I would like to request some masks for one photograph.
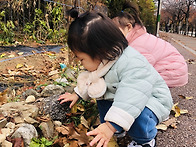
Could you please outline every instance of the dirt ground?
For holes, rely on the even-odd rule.
[[[60,68],[60,63],[62,63],[66,65],[68,65],[68,58],[67,49],[62,47],[57,52],[51,51],[53,50],[47,51],[40,51],[39,53],[33,50],[28,50],[30,51],[24,53],[22,49],[20,51],[20,46],[14,47],[16,46],[13,46],[9,47],[0,47],[0,91],[10,86],[16,85],[19,84],[26,84],[30,86],[30,85],[36,81],[44,81],[51,80],[47,78],[51,71],[59,70]],[[31,46],[36,48],[38,46]],[[21,48],[24,48],[24,46],[21,46]]]

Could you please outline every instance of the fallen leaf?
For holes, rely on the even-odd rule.
[[[17,69],[23,67],[23,64],[18,63],[16,66]]]
[[[180,98],[185,99],[186,97],[182,95],[178,95]]]
[[[23,55],[25,53],[23,52],[19,52],[18,55]]]
[[[193,99],[193,96],[189,97],[186,97],[187,100],[192,99]]]
[[[5,52],[4,54],[3,52],[0,56],[2,58],[6,56]]]
[[[82,124],[87,128],[89,129],[88,122],[84,117],[85,116],[81,116],[80,121],[81,121],[81,125]]]
[[[180,109],[177,105],[179,104],[177,103],[173,105],[172,110],[173,111],[175,112],[175,117],[179,117],[180,115]]]
[[[114,137],[112,137],[109,142],[107,146],[108,147],[119,147],[119,144],[118,146],[116,139],[115,141]]]
[[[70,134],[71,128],[67,126],[60,126],[62,127],[58,127],[56,128],[57,132],[64,134],[62,135],[66,135]]]
[[[12,58],[16,56],[12,54],[7,57]]]
[[[155,127],[159,130],[165,130],[163,131],[167,130],[167,125],[163,124],[159,124]]]
[[[188,112],[188,110],[183,109],[185,110],[180,110],[180,114],[187,114]]]

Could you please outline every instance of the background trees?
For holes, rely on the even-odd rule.
[[[82,12],[94,9],[103,12],[107,15],[111,15],[121,11],[124,0],[0,0],[0,44],[9,44],[24,38],[27,40],[33,40],[41,43],[45,43],[48,39],[49,40],[55,43],[62,43],[66,42],[66,37],[68,26],[70,22],[70,18],[66,15],[66,11],[73,7],[77,7],[81,13]],[[195,0],[163,0],[163,5],[161,17],[161,29],[172,32],[195,35],[195,30],[196,26],[195,19],[196,12],[195,7]],[[156,17],[157,9],[156,2],[159,0],[130,0],[138,6],[140,11],[140,16],[149,33],[155,34],[156,30]]]
[[[163,0],[163,6],[161,15],[162,15],[161,19],[161,23],[162,29],[167,31],[184,34],[185,35],[195,35],[195,29],[196,29],[195,25],[196,9],[195,0]]]

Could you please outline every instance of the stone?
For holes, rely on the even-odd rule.
[[[36,98],[40,97],[40,94],[33,89],[29,89],[27,90],[24,92],[23,92],[22,96],[23,98],[27,98],[28,96],[32,95]]]
[[[0,120],[0,128],[6,127],[5,126],[7,123],[7,119],[4,119]]]
[[[49,85],[45,87],[41,93],[41,96],[46,97],[53,96],[54,95],[58,95],[64,93],[65,91],[63,87],[58,85],[52,85],[54,84],[50,85]]]
[[[6,135],[4,134],[0,134],[0,144],[5,141],[6,137]]]
[[[6,140],[3,142],[2,141],[1,147],[12,147],[12,143]]]
[[[1,129],[2,134],[3,134],[7,137],[11,135],[14,131],[14,129],[4,128]]]
[[[68,102],[61,104],[60,103],[57,99],[59,98],[59,95],[53,95],[53,96],[45,98],[43,101],[43,109],[45,114],[49,114],[52,119],[52,120],[56,121],[54,120],[60,121],[62,122],[66,120],[67,118],[66,114],[69,113],[70,113],[71,109],[70,110],[69,106],[71,102]]]
[[[36,129],[33,125],[29,124],[24,124],[16,130],[12,136],[12,138],[21,138],[21,137],[23,138],[25,147],[28,147],[30,144],[32,138],[37,138],[38,136],[37,130]]]
[[[45,138],[52,138],[54,133],[54,123],[53,125],[52,121],[46,121],[48,122],[43,122],[38,126],[40,127]]]
[[[30,95],[26,98],[25,103],[31,103],[35,102],[36,98],[35,100],[35,96],[31,95]]]

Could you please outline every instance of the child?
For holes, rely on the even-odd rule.
[[[146,32],[146,30],[140,18],[139,17],[137,9],[133,5],[132,3],[125,2],[123,10],[129,8],[132,13],[129,13],[122,11],[114,17],[113,16],[113,20],[117,25],[126,37],[128,41],[130,46],[131,46],[145,56],[147,59],[159,73],[163,78],[166,82],[169,87],[176,87],[185,85],[188,81],[188,72],[187,65],[183,56],[179,53],[177,49],[169,43]]]
[[[155,141],[154,139],[157,133],[156,125],[164,120],[168,118],[173,104],[171,95],[167,85],[158,73],[148,62],[145,57],[128,45],[127,40],[117,26],[112,21],[112,20],[100,13],[92,12],[85,12],[79,16],[74,15],[75,19],[70,26],[68,36],[68,45],[87,71],[82,72],[77,79],[77,87],[73,90],[76,92],[72,94],[66,93],[60,96],[58,100],[62,103],[71,101],[70,108],[76,103],[79,98],[86,100],[90,98],[96,98],[101,120],[101,124],[95,129],[87,133],[88,136],[94,135],[95,137],[90,143],[90,147],[97,143],[97,147],[106,147],[114,132],[124,130],[132,137],[133,141],[129,146],[130,147],[137,142],[137,144],[155,146]],[[76,14],[74,9],[73,12]]]

